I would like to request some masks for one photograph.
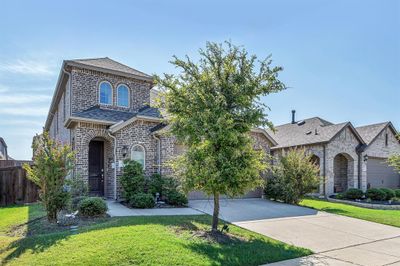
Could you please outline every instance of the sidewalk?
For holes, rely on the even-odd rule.
[[[108,212],[107,212],[111,217],[128,216],[151,216],[174,215],[202,215],[205,214],[201,212],[188,207],[186,208],[164,208],[142,209],[130,209],[116,201],[112,200],[107,200]]]

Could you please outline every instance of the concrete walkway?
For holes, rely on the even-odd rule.
[[[283,262],[276,263],[275,265],[363,265],[367,266],[384,265],[400,265],[400,228],[393,227],[343,216],[318,211],[307,208],[259,199],[234,199],[234,200],[221,200],[221,214],[220,218],[247,229],[293,245],[307,248],[317,253],[316,255]],[[211,214],[213,207],[213,202],[208,200],[196,200],[189,203],[192,208]]]
[[[113,200],[107,200],[108,212],[107,212],[111,217],[130,216],[151,216],[174,215],[200,215],[205,214],[199,211],[195,210],[191,208],[165,208],[143,209],[131,209]]]

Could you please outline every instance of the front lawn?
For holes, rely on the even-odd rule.
[[[305,199],[300,202],[301,207],[302,206],[313,208],[319,210],[328,212],[347,216],[365,220],[383,224],[395,226],[400,228],[400,210],[381,210],[364,208],[345,204],[339,203],[330,202],[325,200],[315,199]]]
[[[203,236],[201,232],[209,227],[211,217],[206,215],[194,216],[123,217],[102,219],[95,223],[91,223],[81,226],[77,235],[67,229],[53,231],[38,230],[45,222],[45,218],[37,219],[43,214],[39,205],[4,208],[0,208],[0,260],[7,265],[154,265],[256,265],[308,255],[311,251],[301,248],[294,247],[235,226],[230,224],[230,237],[219,243]],[[20,229],[18,234],[13,234],[12,230],[21,226],[26,224],[24,233]]]

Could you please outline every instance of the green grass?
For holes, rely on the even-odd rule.
[[[325,200],[315,199],[305,199],[300,202],[301,207],[302,206],[313,208],[319,210],[325,211],[331,213],[347,216],[374,222],[393,226],[400,227],[400,210],[381,210],[364,208],[350,205],[346,204],[329,202]]]
[[[65,229],[58,232],[38,230],[38,225],[43,224],[44,218],[40,224],[37,219],[30,223],[28,221],[42,215],[39,206],[32,205],[28,207],[16,207],[0,209],[0,218],[2,229],[5,234],[0,235],[0,260],[6,265],[256,265],[303,256],[311,254],[309,250],[288,245],[283,243],[232,225],[230,225],[230,238],[225,243],[218,243],[197,235],[209,229],[211,217],[206,215],[192,216],[126,217],[102,219],[97,222],[82,226],[76,235]],[[29,224],[26,228],[27,232],[18,236],[9,236],[9,230],[21,224]],[[30,235],[29,230],[34,230]],[[9,222],[4,222],[4,218]]]

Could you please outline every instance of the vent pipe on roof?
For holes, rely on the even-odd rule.
[[[296,110],[292,110],[292,124],[293,124],[297,123],[295,121],[295,116]]]

